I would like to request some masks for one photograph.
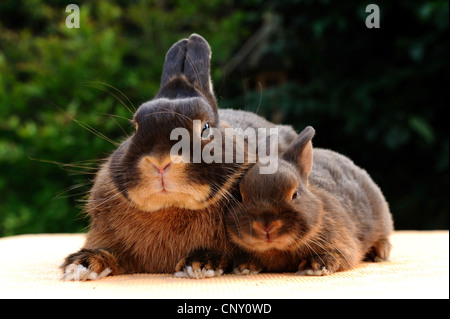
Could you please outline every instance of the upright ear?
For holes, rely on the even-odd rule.
[[[172,46],[167,53],[165,59],[161,80],[161,89],[172,79],[183,74],[186,55],[188,39],[182,39],[176,43],[172,45]]]
[[[213,95],[212,90],[212,86],[210,76],[210,68],[211,50],[209,44],[204,38],[197,34],[193,34],[188,38],[186,57],[184,68],[184,74],[190,83],[199,87],[204,93],[208,93]]]
[[[313,151],[312,144],[311,140],[315,134],[315,130],[310,126],[309,126],[304,129],[294,141],[290,145],[281,158],[289,162],[297,167],[303,180],[307,182],[308,177],[311,172],[313,164]]]

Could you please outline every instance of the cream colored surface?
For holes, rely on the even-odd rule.
[[[354,270],[323,277],[306,277],[296,276],[292,273],[278,274],[273,273],[244,276],[228,275],[200,280],[176,278],[171,274],[141,274],[107,277],[97,281],[79,282],[67,282],[60,280],[61,274],[59,267],[66,255],[79,249],[83,245],[84,236],[79,234],[28,235],[0,238],[0,298],[449,298],[449,231],[420,232],[416,231],[398,231],[392,236],[393,248],[390,261],[381,263],[364,263]]]

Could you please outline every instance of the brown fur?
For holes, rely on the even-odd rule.
[[[255,165],[240,182],[240,189],[243,202],[232,209],[228,215],[227,221],[229,236],[247,258],[244,262],[241,256],[236,257],[235,268],[242,270],[245,266],[252,267],[251,271],[297,271],[301,274],[312,275],[323,275],[350,269],[365,258],[373,261],[386,260],[389,256],[391,246],[389,240],[393,227],[391,215],[387,204],[380,190],[367,173],[344,156],[328,150],[318,149],[313,150],[311,142],[315,130],[308,126],[287,149],[279,163],[278,171],[272,175],[259,175],[259,164]]]
[[[154,212],[146,212],[139,209],[118,192],[109,176],[106,163],[100,171],[94,184],[89,203],[87,208],[92,219],[91,225],[84,248],[93,249],[101,247],[113,253],[123,273],[137,273],[141,272],[156,273],[174,272],[176,264],[191,251],[201,248],[207,248],[227,252],[226,239],[221,211],[214,207],[209,210],[191,210],[172,208],[165,209]],[[71,263],[73,259],[70,255],[63,266],[64,267]]]

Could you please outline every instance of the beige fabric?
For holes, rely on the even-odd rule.
[[[84,282],[67,282],[60,280],[61,273],[58,267],[66,255],[79,249],[83,245],[84,236],[79,234],[29,235],[0,238],[0,298],[449,298],[449,231],[420,232],[416,231],[398,231],[392,236],[393,248],[390,262],[378,263],[364,263],[353,270],[324,277],[300,277],[291,273],[277,274],[270,273],[246,276],[224,275],[218,278],[211,278],[199,280],[176,278],[169,274],[140,274],[109,277],[96,281]]]

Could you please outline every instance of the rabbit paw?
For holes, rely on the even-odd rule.
[[[237,275],[254,275],[259,273],[262,271],[262,267],[257,262],[250,260],[246,261],[244,261],[240,263],[235,264],[233,268],[233,273]]]
[[[296,273],[296,275],[307,276],[322,276],[329,275],[333,273],[335,268],[332,261],[330,261],[327,257],[323,256],[317,256],[307,259],[303,260],[300,264]]]
[[[80,264],[71,264],[66,267],[62,280],[71,281],[78,281],[93,280],[100,279],[110,274],[113,271],[108,267],[99,273],[95,272],[91,269],[87,268]]]
[[[233,256],[233,267],[232,267],[234,275],[252,275],[260,273],[264,269],[260,262],[256,259],[250,254],[244,251],[240,250],[235,252]]]
[[[205,250],[197,250],[191,253],[186,257],[179,261],[176,267],[174,275],[175,277],[186,278],[191,278],[200,279],[210,277],[217,277],[223,275],[226,264],[226,259],[220,253],[210,250],[203,249]]]
[[[66,258],[64,263],[61,267],[64,273],[61,279],[68,281],[78,281],[95,280],[100,279],[109,275],[114,275],[119,273],[119,268],[115,257],[105,249],[83,249],[78,252],[70,255]]]
[[[374,243],[374,244],[365,255],[365,261],[380,262],[388,260],[392,246],[388,238],[383,238]]]
[[[233,273],[237,275],[254,275],[260,273],[262,269],[258,267],[258,268],[248,264],[241,264],[243,265],[239,265],[233,269]]]

